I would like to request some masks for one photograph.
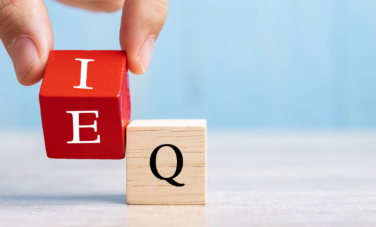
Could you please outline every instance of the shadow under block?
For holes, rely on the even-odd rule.
[[[127,204],[190,204],[206,204],[206,120],[137,120],[131,122],[127,128],[126,181]]]
[[[125,157],[125,131],[130,119],[130,100],[128,84],[128,78],[125,53],[121,51],[50,51],[46,69],[40,91],[40,103],[43,129],[47,154],[48,158],[73,159],[121,159]]]

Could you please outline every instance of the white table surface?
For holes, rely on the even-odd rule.
[[[316,226],[376,226],[376,132],[274,132],[262,132],[258,133],[236,132],[208,133],[208,200],[206,206],[177,206],[125,205],[126,197],[125,160],[58,160],[48,159],[45,154],[43,137],[40,131],[25,133],[0,132],[0,226],[148,226]]]

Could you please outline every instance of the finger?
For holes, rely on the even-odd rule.
[[[73,7],[80,8],[96,12],[113,12],[117,11],[122,8],[123,4],[124,4],[124,0],[57,0],[57,1],[62,3]]]
[[[0,0],[0,38],[13,62],[14,67],[18,81],[24,85],[31,85],[36,83],[42,79],[46,65],[49,51],[53,49],[53,37],[51,23],[45,6],[43,0]]]
[[[145,73],[149,65],[153,51],[154,43],[158,36],[165,22],[168,10],[168,0],[125,0],[123,10],[120,34],[120,42],[121,48],[126,51],[128,67],[134,74],[141,74]]]

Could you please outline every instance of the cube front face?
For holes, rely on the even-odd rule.
[[[135,121],[130,123],[127,129],[127,204],[206,204],[206,120],[146,120],[144,121]]]
[[[51,51],[40,92],[40,104],[47,156],[51,158],[82,159],[122,159],[125,155],[125,129],[129,122],[130,109],[129,94],[127,83],[127,71],[125,54],[120,51]]]

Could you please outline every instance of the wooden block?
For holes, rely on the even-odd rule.
[[[47,156],[51,158],[80,159],[121,159],[125,157],[125,130],[130,118],[130,102],[127,73],[126,58],[125,53],[121,51],[50,51],[49,58],[40,91],[40,103],[43,127]]]
[[[126,160],[127,194],[127,204],[206,204],[206,120],[137,120],[131,122],[127,128]]]

